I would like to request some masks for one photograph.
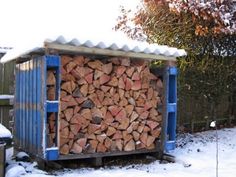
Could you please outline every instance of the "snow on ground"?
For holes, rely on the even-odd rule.
[[[4,126],[0,123],[0,138],[12,138],[12,135],[10,131]]]
[[[157,160],[150,164],[129,165],[124,167],[115,166],[105,167],[97,169],[89,168],[82,168],[74,170],[70,169],[66,169],[63,171],[58,171],[54,172],[54,175],[49,175],[45,172],[41,171],[36,168],[36,163],[22,163],[26,170],[27,174],[20,175],[23,177],[53,177],[57,176],[66,177],[95,177],[93,176],[101,177],[118,177],[122,176],[129,177],[181,177],[185,176],[192,177],[216,177],[216,136],[215,131],[208,131],[200,133],[192,134],[182,134],[178,136],[177,141],[177,146],[176,150],[172,151],[171,154],[176,156],[177,160],[177,163],[160,164],[158,160]],[[219,149],[219,177],[235,177],[236,171],[236,128],[229,129],[223,129],[218,131]],[[14,177],[12,176],[6,176],[9,177]]]

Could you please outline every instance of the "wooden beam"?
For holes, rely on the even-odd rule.
[[[106,152],[104,153],[90,153],[84,154],[86,153],[78,154],[72,154],[64,155],[60,155],[58,160],[64,160],[77,159],[94,158],[102,157],[119,156],[128,155],[137,154],[154,153],[160,153],[160,142],[157,142],[156,147],[157,148],[149,150],[147,149],[143,149],[132,151],[127,152],[125,151]]]
[[[149,60],[163,60],[176,61],[176,58],[174,57],[170,57],[161,55],[149,54],[142,53],[128,52],[118,50],[114,50],[97,48],[90,48],[82,46],[75,46],[64,44],[49,43],[45,42],[45,46],[46,50],[51,50],[49,49],[60,51],[65,51],[69,52],[82,53],[98,55],[115,56],[126,57],[135,58],[139,58]]]

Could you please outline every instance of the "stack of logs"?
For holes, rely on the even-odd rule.
[[[48,113],[47,117],[47,141],[47,146],[50,147],[55,146],[56,144],[56,130],[57,132],[56,125],[56,113]],[[53,70],[48,70],[47,73],[47,100],[52,101],[53,101],[57,98],[55,96],[56,90],[56,86],[55,71]]]
[[[83,56],[77,56],[73,57],[65,56],[61,56],[61,82],[60,105],[60,111],[59,115],[60,121],[60,153],[64,155],[71,153],[85,153],[125,151],[130,151],[142,149],[155,149],[155,140],[160,136],[162,116],[157,110],[158,105],[162,105],[160,95],[163,86],[161,79],[151,73],[149,69],[149,62],[142,60],[138,60],[126,58],[93,59]],[[53,71],[49,71],[47,80],[48,90],[48,99],[53,100],[55,97],[55,80]],[[49,117],[49,135],[52,145],[55,140],[55,117],[52,113]]]

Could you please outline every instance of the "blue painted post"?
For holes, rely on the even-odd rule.
[[[175,149],[176,133],[176,124],[177,106],[177,68],[173,66],[168,66],[166,69],[166,78],[165,76],[166,82],[166,117],[166,139],[165,150],[167,151]]]
[[[47,55],[43,58],[45,58],[46,64],[46,69],[45,73],[47,76],[47,70],[49,69],[53,69],[55,72],[56,81],[56,85],[55,96],[56,96],[54,101],[46,101],[46,112],[49,113],[55,113],[56,117],[56,139],[57,141],[55,142],[56,146],[54,147],[50,147],[50,148],[46,146],[46,153],[45,151],[46,157],[44,157],[48,160],[57,160],[59,156],[59,152],[58,133],[59,133],[58,128],[59,130],[58,123],[58,118],[59,104],[60,86],[60,57],[55,55]],[[45,137],[45,139],[45,144],[47,141]],[[46,84],[45,85],[46,87]],[[45,93],[46,95],[46,92]]]

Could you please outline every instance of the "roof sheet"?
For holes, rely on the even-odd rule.
[[[166,45],[149,44],[146,42],[140,42],[131,40],[113,41],[109,39],[110,40],[99,40],[95,39],[89,40],[86,37],[85,39],[81,38],[67,38],[63,36],[59,36],[57,37],[56,37],[44,40],[44,42],[35,44],[30,44],[29,47],[24,46],[26,47],[19,49],[15,48],[7,53],[1,60],[2,63],[6,62],[17,59],[17,58],[22,57],[33,52],[43,52],[48,46],[50,49],[50,44],[56,44],[61,46],[71,46],[79,49],[84,48],[92,49],[107,50],[112,51],[111,54],[112,56],[115,51],[121,51],[127,53],[132,53],[134,57],[139,55],[142,54],[142,57],[159,56],[165,57],[168,58],[168,57],[173,59],[174,58],[186,55],[186,54],[185,50],[166,46]],[[62,47],[62,49],[68,50],[68,48],[64,48]],[[122,53],[119,54],[122,55]]]
[[[12,49],[11,47],[1,47],[0,45],[0,53],[4,53],[4,54],[8,52],[8,51]]]

